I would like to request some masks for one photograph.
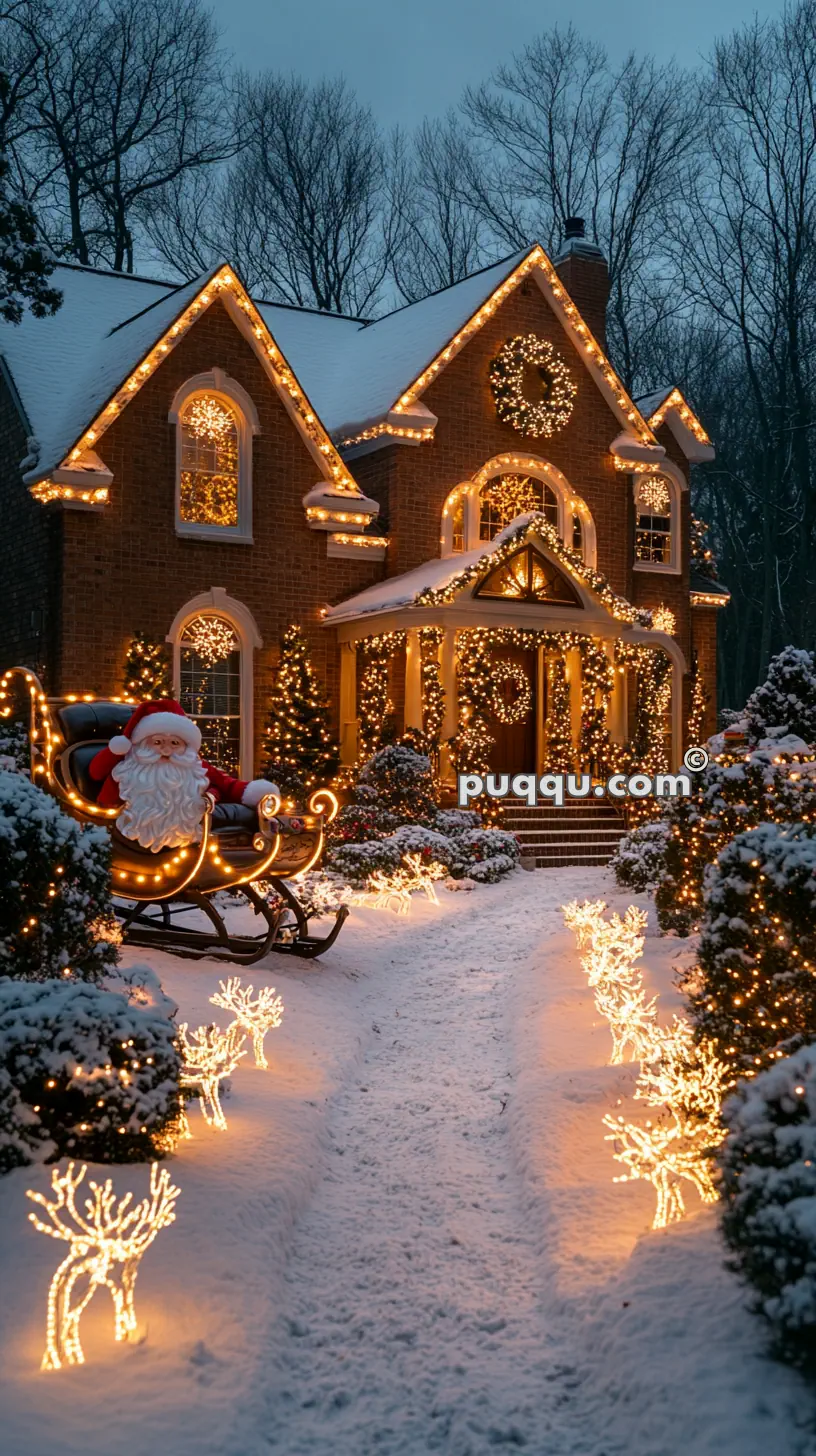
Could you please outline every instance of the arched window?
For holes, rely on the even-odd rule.
[[[198,724],[202,735],[201,756],[228,772],[239,776],[241,763],[241,651],[233,624],[223,617],[199,615],[186,624],[180,636],[179,649],[179,700],[186,713]]]
[[[177,430],[176,530],[179,535],[216,537],[242,542],[252,542],[252,436],[259,428],[256,410],[245,390],[221,370],[216,369],[188,381],[178,392],[169,415]]]
[[[635,565],[640,570],[677,571],[679,564],[677,557],[678,537],[678,503],[676,486],[668,475],[646,473],[635,476],[634,482],[636,519],[635,526]]]
[[[502,529],[518,516],[532,512],[542,512],[557,532],[559,525],[559,513],[558,498],[549,483],[527,475],[509,473],[494,477],[483,486],[480,493],[479,528],[479,541],[491,541]]]

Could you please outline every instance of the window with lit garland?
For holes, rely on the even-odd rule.
[[[516,336],[505,343],[491,363],[489,377],[498,418],[526,437],[551,436],[563,428],[570,419],[577,390],[567,365],[555,347],[548,341],[533,334]]]
[[[635,560],[639,565],[654,568],[673,568],[675,564],[674,553],[674,492],[671,482],[664,476],[657,474],[636,476],[635,487],[635,505],[636,515],[635,538]]]
[[[507,474],[493,478],[483,487],[479,499],[479,540],[490,541],[516,517],[533,512],[541,512],[557,532],[559,525],[559,508],[557,496],[551,486],[546,482],[527,475]]]
[[[206,536],[250,544],[252,537],[252,437],[261,430],[255,404],[241,385],[218,367],[190,379],[178,390],[168,416],[176,428],[176,533],[182,536]]]
[[[523,547],[488,575],[473,594],[480,597],[494,597],[521,602],[549,603],[576,608],[581,608],[581,602],[573,586],[553,564],[530,545]]]
[[[240,773],[241,715],[241,650],[233,624],[223,617],[199,615],[184,627],[179,643],[179,700],[186,713],[198,724],[202,734],[201,756],[229,773]]]

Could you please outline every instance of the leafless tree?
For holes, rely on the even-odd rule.
[[[396,221],[391,272],[398,289],[404,300],[412,301],[456,282],[482,265],[486,256],[481,236],[486,231],[483,221],[471,203],[462,185],[471,168],[469,145],[456,114],[449,114],[444,120],[424,121],[409,144],[400,133],[395,136],[391,146],[389,176]]]
[[[31,0],[14,20],[37,52],[36,87],[26,101],[25,120],[12,147],[19,176],[30,200],[36,201],[56,247],[83,262],[134,270],[134,238],[152,196],[192,170],[199,171],[232,155],[237,147],[216,31],[211,16],[194,0],[74,0],[52,7],[41,0]]]
[[[537,238],[551,250],[558,245],[567,216],[582,215],[609,259],[611,288],[609,326],[618,368],[629,384],[637,378],[640,341],[674,305],[661,281],[661,228],[666,206],[678,193],[682,164],[695,142],[696,122],[689,79],[672,64],[659,67],[652,59],[630,56],[614,69],[602,47],[584,38],[571,26],[542,34],[483,85],[466,93],[463,106],[477,144],[470,161],[466,186],[471,202],[494,239],[504,247],[517,248]]]

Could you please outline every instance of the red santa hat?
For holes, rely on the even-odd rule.
[[[125,726],[122,733],[113,737],[108,744],[111,751],[118,756],[128,753],[131,747],[151,735],[157,733],[174,734],[198,752],[201,745],[201,733],[196,723],[187,716],[180,703],[170,698],[140,703]]]

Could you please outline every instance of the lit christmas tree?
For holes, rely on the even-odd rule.
[[[146,701],[172,696],[172,678],[170,653],[168,645],[140,631],[131,641],[125,665],[123,684],[128,696]]]
[[[328,708],[309,657],[306,640],[300,625],[292,624],[283,635],[274,691],[263,739],[266,762],[263,775],[274,779],[285,791],[290,783],[310,788],[331,778],[338,766],[338,751],[328,727]]]
[[[552,661],[550,680],[550,694],[547,717],[547,768],[549,772],[570,772],[573,766],[574,754],[571,733],[571,716],[570,691],[566,676],[564,655],[558,653]]]

